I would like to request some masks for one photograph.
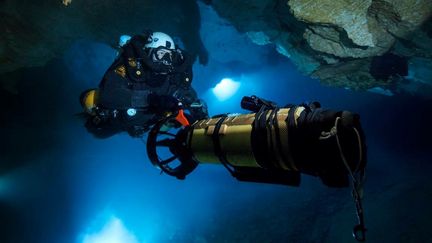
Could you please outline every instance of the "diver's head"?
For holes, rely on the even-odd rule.
[[[168,35],[164,33],[160,32],[154,32],[149,35],[148,43],[144,46],[147,48],[152,48],[154,49],[164,47],[162,48],[174,50],[175,49],[175,45],[173,39]]]
[[[144,46],[148,51],[150,59],[154,64],[159,65],[170,67],[173,63],[173,56],[175,49],[175,45],[173,39],[168,35],[164,33],[160,32],[154,32],[149,35],[148,43]]]

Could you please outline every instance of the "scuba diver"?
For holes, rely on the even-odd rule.
[[[141,34],[125,39],[125,35],[121,37],[119,45],[120,49],[116,59],[106,72],[97,89],[91,89],[84,91],[81,95],[80,100],[86,114],[87,120],[85,125],[87,130],[99,138],[106,138],[123,131],[127,131],[132,137],[141,137],[158,120],[174,113],[178,114],[180,120],[186,121],[185,116],[191,121],[208,117],[206,103],[199,99],[191,84],[193,76],[192,71],[192,58],[183,50],[177,47],[171,37],[164,33],[147,31]],[[185,114],[182,110],[187,110],[189,114]]]
[[[199,164],[218,164],[226,168],[232,177],[240,181],[276,184],[291,186],[299,186],[303,175],[318,177],[328,187],[347,187],[351,184],[358,222],[353,229],[353,237],[359,241],[365,241],[365,227],[362,203],[363,188],[367,158],[367,146],[359,115],[350,111],[325,109],[317,102],[295,105],[290,103],[280,108],[276,103],[254,96],[242,98],[241,107],[250,113],[244,114],[222,114],[209,118],[205,103],[199,99],[191,86],[192,76],[192,61],[184,51],[176,47],[171,37],[161,32],[153,32],[131,37],[121,48],[117,58],[104,75],[98,89],[92,89],[82,93],[81,101],[88,118],[86,124],[87,129],[99,138],[105,138],[126,130],[132,137],[140,137],[148,131],[146,146],[148,158],[152,164],[166,174],[182,180],[196,169]]]

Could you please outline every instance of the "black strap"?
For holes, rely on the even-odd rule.
[[[272,119],[276,116],[277,112],[277,107],[271,106],[263,105],[260,109],[255,115],[255,119],[253,124],[251,138],[251,144],[253,153],[257,163],[263,168],[270,169],[278,169],[278,164],[276,158],[273,154],[272,150],[274,145],[273,144],[270,132],[269,137],[270,135],[270,148],[268,142],[268,135],[267,128],[272,128]],[[267,119],[267,116],[270,111],[269,119]]]
[[[291,158],[292,158],[294,163],[298,162],[299,158],[298,153],[296,153],[299,139],[299,133],[298,128],[296,124],[295,112],[299,106],[293,105],[292,105],[288,108],[290,109],[288,113],[288,115],[285,121],[287,125],[288,133],[287,137],[288,141],[288,146],[290,149]]]
[[[273,124],[274,120],[277,115],[278,108],[275,108],[271,110],[269,117],[266,122],[266,126],[265,129],[268,134],[268,140],[267,138],[268,143],[267,145],[268,159],[267,163],[270,169],[271,168],[281,169],[283,168],[279,165],[279,161],[278,161],[274,152],[275,150],[275,145],[273,141],[273,133],[272,135]]]
[[[235,176],[235,171],[234,169],[229,166],[231,166],[227,160],[225,152],[223,151],[222,150],[220,142],[220,138],[219,133],[221,126],[227,117],[227,115],[222,115],[215,125],[214,132],[213,130],[212,137],[214,148],[214,152],[215,154],[219,159],[221,163],[230,173],[234,178]]]
[[[274,126],[276,141],[276,147],[281,158],[283,163],[291,170],[293,170],[295,169],[290,166],[291,165],[289,159],[286,157],[284,152],[283,152],[281,140],[279,125],[277,114],[277,110],[278,112],[279,108],[277,108],[276,114],[273,118],[272,123],[273,128]],[[289,154],[289,151],[288,152]]]
[[[267,145],[266,143],[267,139],[266,130],[265,130],[267,110],[263,105],[260,110],[255,114],[255,119],[252,127],[251,138],[251,143],[253,154],[256,160],[256,161],[260,167],[264,168],[268,168],[266,161],[267,149]]]
[[[295,120],[295,110],[299,107],[297,106],[291,106],[287,116],[286,121],[288,125],[289,128],[293,127],[294,128],[296,127]]]

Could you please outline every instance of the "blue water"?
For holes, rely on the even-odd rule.
[[[85,40],[78,42],[67,51],[63,59],[53,61],[45,67],[26,70],[20,78],[19,96],[12,99],[5,125],[0,129],[3,139],[0,158],[8,165],[0,173],[0,216],[4,242],[74,242],[78,243],[125,242],[353,242],[350,231],[355,222],[354,208],[349,189],[329,189],[316,178],[305,176],[299,188],[239,182],[232,178],[222,166],[202,165],[183,181],[161,174],[146,158],[145,144],[122,133],[106,140],[98,140],[86,132],[82,121],[75,114],[81,111],[78,101],[80,91],[97,85],[105,70],[116,55],[115,50],[102,44]],[[326,108],[350,110],[360,113],[369,146],[368,176],[365,191],[366,221],[370,242],[425,242],[432,239],[427,230],[430,226],[432,190],[429,178],[431,166],[431,101],[405,96],[390,97],[371,93],[328,87],[297,72],[294,66],[270,47],[258,47],[248,51],[250,55],[266,52],[272,59],[263,58],[259,65],[229,65],[210,61],[208,67],[195,64],[193,85],[203,99],[207,101],[211,115],[229,112],[243,112],[238,104],[242,96],[254,94],[281,104],[318,100]],[[222,102],[217,100],[210,90],[223,78],[230,78],[241,83],[239,90],[232,98]]]

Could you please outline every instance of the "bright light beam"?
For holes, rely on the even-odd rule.
[[[138,241],[134,235],[126,229],[124,225],[121,220],[115,217],[112,217],[107,224],[103,227],[101,231],[92,234],[88,234],[84,236],[82,243],[138,243]]]
[[[223,78],[212,90],[213,92],[219,101],[224,101],[232,97],[238,90],[241,84],[240,82],[232,81],[234,80],[227,78]]]

